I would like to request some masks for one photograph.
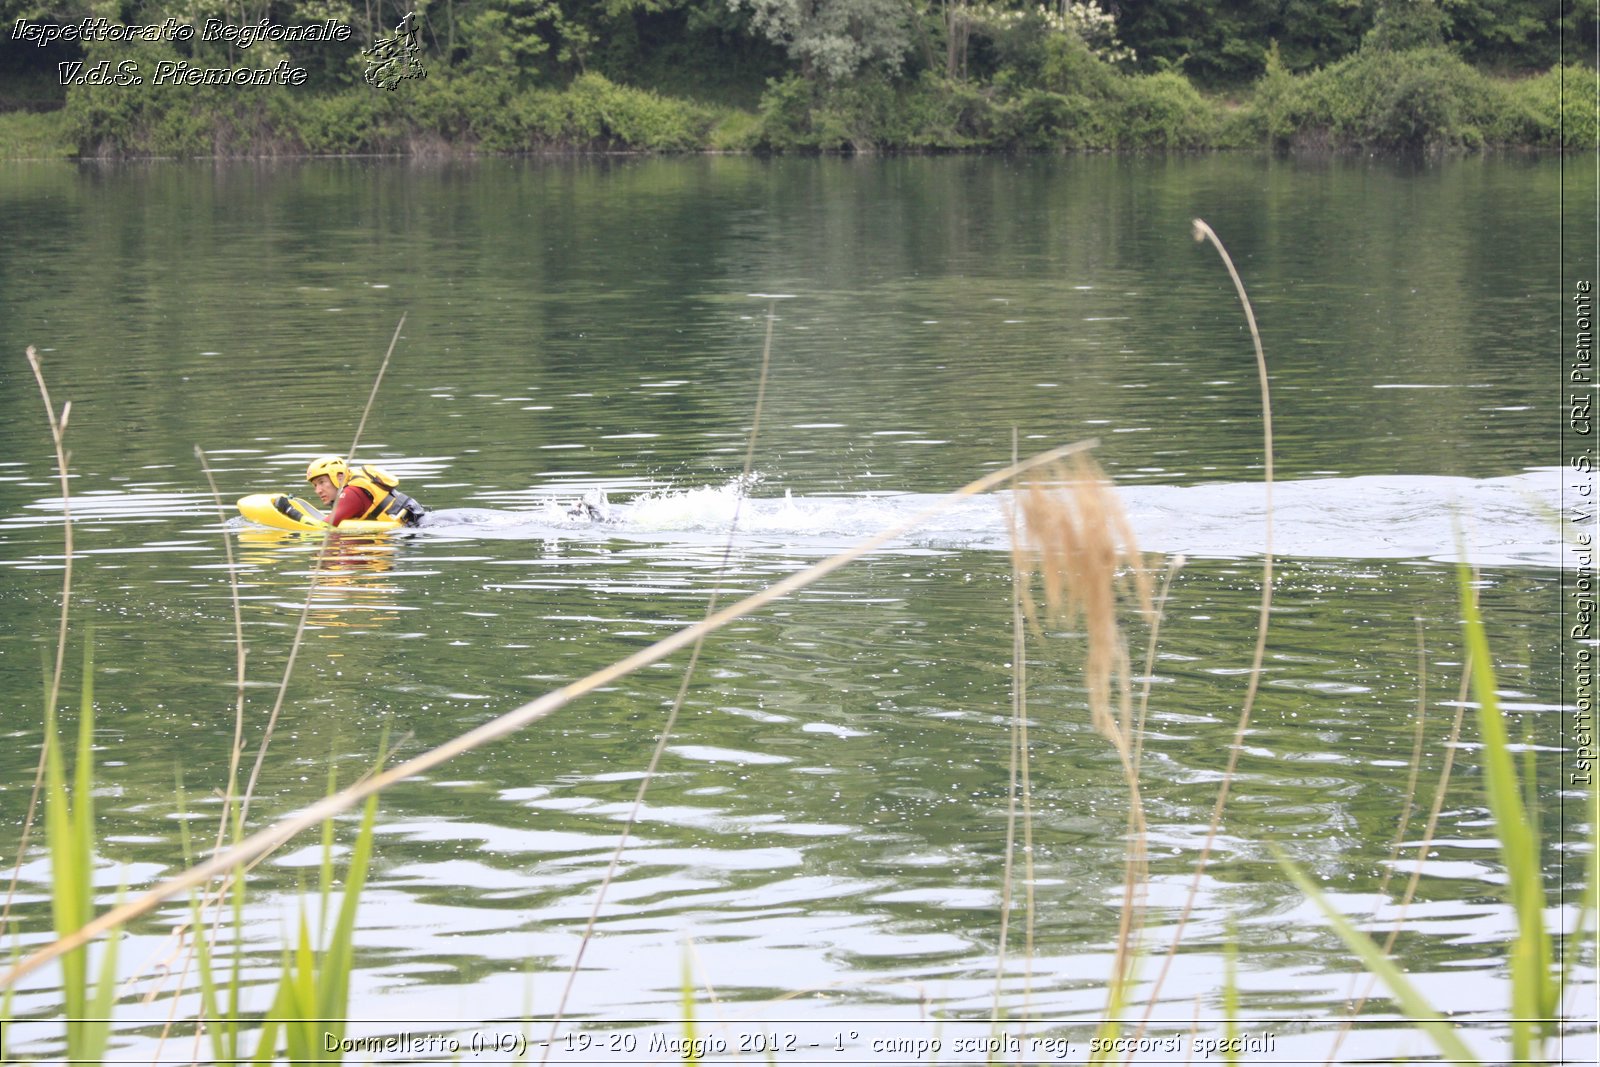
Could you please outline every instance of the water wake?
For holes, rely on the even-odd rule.
[[[1274,550],[1283,557],[1405,560],[1451,562],[1463,557],[1480,566],[1561,568],[1561,516],[1572,504],[1589,500],[1571,489],[1563,502],[1564,470],[1541,467],[1505,477],[1487,479],[1418,475],[1335,477],[1278,482],[1275,488]],[[903,521],[939,499],[935,494],[880,492],[805,496],[774,490],[755,479],[684,489],[652,488],[635,483],[602,484],[587,492],[571,487],[494,495],[489,500],[504,507],[435,508],[418,536],[469,539],[616,539],[683,543],[699,549],[724,544],[733,528],[739,550],[828,555]],[[1262,554],[1265,544],[1265,491],[1259,483],[1222,482],[1185,486],[1136,484],[1117,488],[1143,551],[1206,558],[1245,558]],[[960,501],[893,547],[899,551],[1008,550],[1007,492]],[[215,515],[207,495],[153,486],[75,496],[74,520],[91,527]],[[61,522],[60,498],[45,498],[0,521],[0,537]],[[259,528],[235,518],[233,529]],[[610,499],[596,499],[595,490],[609,491]]]
[[[1482,479],[1435,476],[1370,476],[1278,482],[1275,491],[1274,550],[1285,557],[1454,561],[1462,557],[1483,566],[1560,567],[1561,469],[1543,467],[1510,477]],[[572,501],[552,501],[522,510],[458,509],[438,511],[426,532],[437,535],[509,538],[567,536],[710,542],[723,540],[732,527],[742,549],[828,554],[907,518],[937,499],[931,494],[899,493],[800,496],[752,493],[745,485],[652,491],[611,505],[608,520],[596,522],[572,513]],[[1118,489],[1144,551],[1224,558],[1258,556],[1265,547],[1265,492],[1259,483],[1216,483],[1187,486],[1137,485]],[[1009,545],[1007,492],[960,502],[901,543],[902,549],[1005,551]]]

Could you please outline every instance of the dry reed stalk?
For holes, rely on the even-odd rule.
[[[1038,577],[1045,616],[1060,624],[1083,627],[1087,646],[1084,667],[1092,725],[1115,746],[1129,792],[1128,853],[1112,986],[1109,992],[1113,1008],[1120,1004],[1133,961],[1137,886],[1141,884],[1146,835],[1141,789],[1135,764],[1129,659],[1119,619],[1119,599],[1129,594],[1141,615],[1154,615],[1149,573],[1124,512],[1107,479],[1091,461],[1079,455],[1069,467],[1059,467],[1029,479],[1018,491],[1013,529],[1013,562],[1018,609],[1038,630],[1041,611],[1031,588]]]
[[[1022,740],[1027,712],[1025,659],[1026,645],[1024,618],[1020,596],[1020,584],[1014,570],[1012,605],[1012,686],[1011,719],[1008,748],[1008,797],[994,998],[990,1022],[999,1023],[1009,940],[1010,918],[1012,909],[1017,826],[1019,817],[1031,818],[1031,808],[1021,794],[1021,767],[1025,746]],[[1024,957],[1028,970],[1024,978],[1024,1001],[1031,995],[1031,953],[1025,951]],[[1032,877],[1025,877],[1025,888],[1031,894],[1027,911],[1031,923],[1032,909],[1031,905]],[[1024,862],[1031,862],[1031,850],[1025,847]]]
[[[1130,805],[1121,917],[1119,921],[1118,959],[1114,966],[1120,984],[1112,990],[1109,1000],[1118,1007],[1133,977],[1132,964],[1139,950],[1148,900],[1148,829],[1141,802]],[[1137,801],[1146,724],[1161,627],[1174,578],[1185,562],[1185,557],[1179,553],[1169,561],[1151,610],[1137,714],[1132,731],[1132,757],[1129,777]]]
[[[413,758],[319,800],[240,841],[226,851],[164,881],[137,897],[103,914],[74,933],[45,945],[0,975],[0,988],[5,988],[54,959],[150,911],[174,895],[206,883],[219,874],[264,855],[310,827],[318,825],[399,781],[427,772],[467,752],[507,736],[554,713],[579,698],[661,660],[730,623],[806,587],[909,532],[961,500],[986,492],[1038,467],[1089,449],[1097,443],[1093,439],[1054,448],[983,476],[954,491],[905,520],[780,581],[595,672],[526,703]]]
[[[374,405],[381,383],[392,358],[397,343],[409,312],[402,313],[383,360],[376,375],[366,404],[354,435],[348,456],[353,459],[363,434],[368,417]]]
[[[238,776],[243,754],[246,698],[246,656],[236,562],[231,538],[224,536],[223,542],[228,568],[231,608],[234,627],[236,685],[234,727],[227,778],[222,798],[223,802],[214,845],[214,851],[220,851],[226,839],[238,783]],[[208,484],[221,523],[226,524],[228,513],[204,450],[197,445],[193,450]],[[175,1023],[180,999],[174,994],[169,1014],[158,1037],[156,1055],[158,1059]],[[219,936],[223,914],[222,905],[229,879],[225,879],[216,891],[216,914],[209,935],[214,946]],[[183,952],[183,964],[177,980],[177,988],[181,991],[194,960],[195,942],[184,937],[187,947]],[[195,1038],[197,1057],[202,1030],[196,1027]],[[149,1002],[157,996],[160,988],[153,988],[145,999]],[[197,931],[195,937],[207,936],[204,931]]]
[[[541,1062],[548,1061],[586,950],[591,941],[606,894],[615,877],[628,841],[631,837],[646,796],[656,774],[692,682],[704,642],[703,634],[694,641],[679,687],[625,820],[617,844],[602,878],[551,1021],[551,1030]],[[721,559],[714,575],[703,619],[715,613],[721,590],[721,585],[731,559],[745,488],[750,484],[769,374],[776,304],[769,303],[764,341],[751,426],[747,441],[739,492]]]
[[[1141,768],[1144,734],[1150,693],[1153,680],[1160,630],[1164,617],[1172,583],[1186,562],[1186,557],[1180,553],[1170,559],[1159,590],[1156,595],[1150,630],[1147,640],[1139,709],[1134,728],[1134,743],[1133,764],[1136,775]]]
[[[1400,902],[1395,919],[1382,947],[1384,956],[1391,954],[1405,921],[1406,914],[1418,888],[1428,854],[1431,850],[1451,778],[1471,689],[1472,660],[1470,652],[1464,659],[1455,705],[1456,709],[1450,732],[1444,747],[1443,764],[1420,842],[1417,847],[1415,863]],[[1341,1045],[1370,996],[1378,980],[1377,976],[1369,974],[1367,988],[1356,1002],[1349,1007],[1345,1023],[1336,1036],[1325,1063],[1332,1064]]]
[[[1416,791],[1420,775],[1427,716],[1427,663],[1423,620],[1418,616],[1413,619],[1416,626],[1418,686],[1417,708],[1407,782],[1403,806],[1375,894],[1380,902],[1386,894],[1396,868],[1414,806]],[[1367,991],[1358,998],[1355,992],[1361,976],[1353,974],[1346,997],[1347,1017],[1334,1045],[1334,1053],[1352,1025],[1358,1008],[1349,1008],[1353,1004],[1364,1004],[1377,978],[1369,973]],[[1470,683],[1464,675],[1463,686]]]
[[[1193,220],[1193,237],[1198,242],[1209,241],[1218,252],[1233,283],[1247,322],[1255,353],[1263,420],[1263,480],[1265,519],[1261,598],[1259,602],[1255,644],[1246,688],[1217,797],[1192,878],[1167,951],[1153,983],[1135,1037],[1143,1036],[1159,1001],[1159,994],[1172,966],[1196,902],[1209,857],[1216,840],[1259,688],[1269,627],[1274,583],[1273,495],[1274,473],[1274,442],[1269,375],[1261,339],[1248,294],[1226,248],[1209,225],[1199,218]]]
[[[72,585],[73,539],[67,454],[64,437],[71,408],[71,401],[65,403],[58,419],[52,403],[36,349],[31,345],[26,348],[26,356],[45,406],[55,454],[58,475],[61,485],[64,541],[62,595],[55,658],[49,686],[46,692],[46,720],[50,718],[57,706],[64,669]],[[4,904],[0,908],[0,929],[8,921],[35,819],[45,774],[47,746],[42,745],[20,837],[17,855],[8,883]]]
[[[335,535],[335,530],[330,528],[323,538],[323,550],[317,554],[293,637],[290,650],[249,778],[240,803],[239,820],[241,826],[245,823],[271,739],[274,733],[304,638],[309,616],[329,544]],[[348,455],[353,458],[358,447],[381,383],[391,360],[408,312],[403,312],[377,373],[356,429]]]
[[[1009,738],[1007,819],[1002,878],[1001,922],[999,931],[994,999],[990,1022],[999,1024],[1009,940],[1010,920],[1014,897],[1016,830],[1020,816],[1023,834],[1025,932],[1022,1017],[1026,1019],[1029,1013],[1036,911],[1032,840],[1031,780],[1028,759],[1030,748],[1028,737],[1026,616],[1023,599],[1025,580],[1020,568],[1016,546],[1022,541],[1014,508],[1005,510],[1012,544],[1012,656],[1011,725]],[[1012,460],[1015,464],[1019,450],[1018,431],[1012,428]]]
[[[235,718],[235,732],[214,851],[219,854],[227,835],[230,815],[235,801],[242,755],[246,688],[245,662],[247,652],[242,633],[242,615],[232,542],[224,536],[224,548],[228,564],[235,633],[237,690]],[[317,554],[285,666],[246,788],[238,803],[237,826],[243,827],[298,657],[326,551]],[[402,314],[380,366],[353,438],[349,455],[354,456],[408,313]],[[222,905],[234,878],[243,876],[267,856],[265,852],[239,868],[222,873],[220,882],[206,893],[202,906],[214,902],[218,911],[210,935],[214,944],[222,919]],[[179,977],[180,986],[192,963],[195,944],[186,933],[189,924],[181,924],[173,930],[178,943],[169,959],[182,953],[184,967]],[[224,524],[228,515],[203,449],[197,445],[194,449]],[[164,1042],[170,1031],[174,1018],[167,1018],[159,1039]],[[324,550],[332,536],[331,532],[324,537]],[[209,936],[203,931],[194,931],[194,937]],[[146,1000],[153,999],[159,990],[152,990]]]
[[[228,568],[230,596],[234,628],[236,687],[234,732],[221,814],[214,848],[220,850],[226,837],[243,752],[246,697],[246,666],[247,650],[244,639],[236,560],[231,539],[224,536],[223,543]],[[205,476],[222,523],[226,524],[228,513],[203,449],[196,445],[195,454]]]

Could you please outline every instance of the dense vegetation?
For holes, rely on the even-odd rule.
[[[0,153],[15,155],[54,139],[85,155],[266,155],[298,153],[586,150],[1186,149],[1253,146],[1403,149],[1595,145],[1593,55],[1595,8],[1572,0],[1172,0],[1050,4],[932,0],[417,0],[419,58],[427,76],[381,92],[366,83],[367,48],[399,23],[407,4],[322,0],[0,0],[0,112]],[[38,26],[78,26],[95,17],[138,27],[164,24],[298,27],[335,20],[354,31],[343,41],[187,39],[41,42]],[[205,68],[303,71],[301,85],[153,85],[151,74],[162,61]],[[95,71],[138,69],[144,84],[63,84],[62,70]]]

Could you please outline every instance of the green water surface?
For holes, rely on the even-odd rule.
[[[1227,243],[1251,292],[1272,370],[1277,479],[1305,489],[1277,523],[1294,552],[1280,556],[1265,672],[1226,813],[1154,1018],[1211,1034],[1223,1016],[1225,946],[1237,945],[1242,1026],[1278,1034],[1276,1051],[1321,1059],[1361,982],[1358,967],[1272,860],[1278,844],[1380,937],[1397,915],[1449,744],[1462,662],[1450,516],[1459,494],[1508,480],[1511,504],[1461,509],[1490,562],[1481,579],[1511,732],[1532,753],[1553,924],[1570,922],[1589,827],[1564,779],[1558,571],[1527,545],[1556,540],[1544,475],[1560,465],[1562,287],[1585,266],[1560,229],[1594,223],[1562,193],[1594,186],[1593,160],[1479,159],[1440,162],[1099,157],[623,160],[5,166],[0,172],[0,710],[0,842],[13,850],[27,810],[62,584],[62,505],[43,407],[21,351],[38,346],[56,405],[71,400],[73,667],[94,646],[103,904],[181,868],[180,821],[210,839],[234,733],[233,573],[238,576],[248,657],[247,764],[252,760],[305,603],[309,626],[250,814],[262,826],[370,768],[383,733],[411,756],[617,658],[836,549],[1023,451],[1090,437],[1166,561],[1189,554],[1172,587],[1153,671],[1142,769],[1152,868],[1147,946],[1164,952],[1189,890],[1246,688],[1261,585],[1261,408],[1250,340],[1225,270],[1189,229],[1202,216]],[[709,642],[565,1008],[596,1036],[681,1018],[683,967],[696,978],[699,1026],[785,1025],[805,1036],[1005,1016],[1084,1041],[1101,1014],[1121,910],[1127,792],[1115,750],[1088,722],[1080,636],[1061,626],[1029,641],[1032,887],[1018,864],[1005,973],[997,983],[1009,800],[1012,690],[1011,567],[999,504],[980,504],[728,629]],[[353,1032],[455,1031],[552,1013],[686,661],[681,655],[384,795],[352,994]],[[1492,1059],[1506,1036],[1508,911],[1470,713],[1396,956]],[[205,449],[223,496],[293,489],[312,455],[347,450],[400,315],[406,323],[360,444],[429,507],[474,517],[413,538],[323,544],[222,523],[193,450]],[[116,1046],[150,1060],[162,1019],[195,1015],[194,976],[167,972],[181,900],[134,927]],[[256,869],[244,929],[252,1011],[265,1010],[280,948],[319,856],[308,836]],[[60,1055],[59,972],[49,967],[22,984],[10,1042],[26,1057]],[[24,951],[49,939],[48,870],[36,841],[23,864],[11,933]],[[1340,1055],[1431,1055],[1380,996]],[[739,493],[769,308],[777,314],[748,502]],[[613,527],[563,523],[559,505],[597,486],[622,508]],[[1571,1010],[1592,1021],[1593,950],[1581,952]],[[1142,1015],[1160,965],[1142,964],[1132,1014]],[[1127,631],[1139,676],[1147,625]],[[724,552],[734,507],[751,522]]]

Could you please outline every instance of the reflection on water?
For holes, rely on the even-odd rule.
[[[1472,738],[1451,742],[1462,652],[1453,561],[1477,564],[1512,733],[1542,762],[1560,750],[1557,542],[1545,515],[1562,497],[1544,440],[1552,400],[1528,354],[1545,342],[1522,294],[1558,272],[1530,219],[1560,198],[1555,166],[1487,160],[1404,175],[1381,166],[1205,160],[715,160],[424,168],[369,164],[0,174],[0,243],[7,248],[0,335],[50,346],[45,367],[73,408],[74,646],[95,645],[103,903],[184,863],[176,811],[208,840],[233,742],[233,578],[237,578],[248,655],[247,746],[252,759],[303,610],[308,634],[268,753],[252,819],[273,819],[370,769],[384,731],[411,755],[627,654],[727,601],[922,509],[935,495],[1024,451],[1096,435],[1147,552],[1190,557],[1173,584],[1152,669],[1145,749],[1152,948],[1160,946],[1185,902],[1247,681],[1265,523],[1255,385],[1227,282],[1191,247],[1188,218],[1204,212],[1243,263],[1267,337],[1280,423],[1275,525],[1278,582],[1261,690],[1222,831],[1158,1014],[1220,1021],[1226,946],[1238,946],[1242,1016],[1281,1020],[1279,1052],[1320,1059],[1351,991],[1349,959],[1277,868],[1268,844],[1284,847],[1359,923],[1384,935],[1415,865],[1422,874],[1395,953],[1410,976],[1494,1058],[1504,1037],[1507,911]],[[589,1023],[678,1018],[687,958],[706,1026],[744,1017],[808,1028],[1007,1016],[1080,1036],[1103,1010],[1121,904],[1126,802],[1117,756],[1089,723],[1075,633],[1028,639],[1032,870],[1013,883],[1007,972],[998,978],[1011,757],[1012,596],[1002,496],[965,502],[880,554],[727,629],[707,644],[568,1005]],[[552,1011],[685,664],[679,659],[623,680],[530,730],[386,793],[352,989],[359,1033],[389,1033],[422,1019],[522,1018]],[[61,505],[29,383],[1,362],[0,681],[16,701],[1,725],[0,824],[20,827],[37,758],[40,658],[53,648],[62,566]],[[203,444],[226,497],[298,484],[307,457],[340,448],[400,308],[413,311],[362,455],[395,470],[435,520],[405,536],[326,539],[258,530],[219,513],[190,457]],[[243,944],[246,1000],[261,1009],[318,850],[299,841],[254,871]],[[197,1013],[192,983],[162,970],[179,901],[133,932],[118,1042],[145,1059],[176,989],[180,1019]],[[1579,800],[1539,774],[1549,885],[1578,884],[1585,830]],[[738,486],[769,292],[783,292],[753,486]],[[49,937],[47,870],[37,851],[23,867],[16,912],[23,947]],[[1341,1056],[1428,1055],[1377,1003]],[[61,998],[48,971],[18,994],[18,1017],[53,1021]],[[565,506],[594,487],[617,503],[612,523],[575,522]],[[11,1038],[41,1058],[59,1050],[57,1020]],[[1449,755],[1456,761],[1428,847],[1422,828]],[[1592,960],[1576,970],[1575,1003],[1593,993]]]
[[[238,529],[240,577],[247,598],[260,599],[259,587],[283,586],[285,596],[306,598],[307,624],[316,628],[349,626],[378,627],[413,609],[400,603],[402,588],[390,575],[401,547],[385,536],[322,535],[246,527]],[[286,571],[288,560],[304,565]]]

